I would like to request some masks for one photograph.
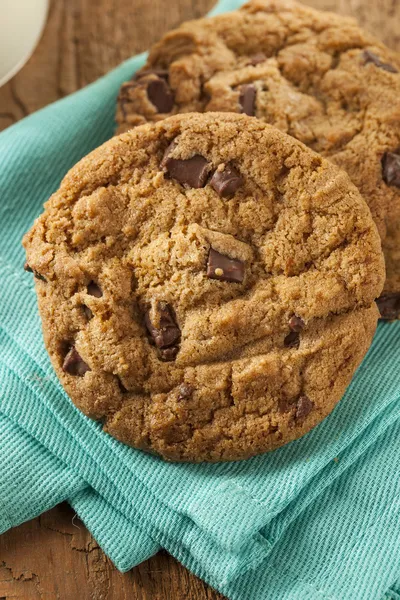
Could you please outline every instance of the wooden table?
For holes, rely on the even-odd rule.
[[[164,32],[184,20],[201,16],[214,4],[214,0],[52,0],[48,21],[42,38],[34,54],[26,66],[7,84],[0,89],[0,131],[34,111],[90,83],[131,55],[144,50]],[[166,553],[162,553],[123,575],[116,570],[69,507],[64,504],[0,537],[0,600],[215,600],[223,598],[188,572]],[[363,26],[379,36],[388,45],[400,51],[400,3],[395,0],[307,0],[306,4],[355,16]]]

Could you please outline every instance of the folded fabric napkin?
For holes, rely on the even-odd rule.
[[[0,261],[1,275],[0,298],[0,533],[67,499],[120,570],[128,570],[163,547],[218,590],[234,599],[376,599],[397,597],[400,577],[400,324],[380,324],[374,343],[341,403],[327,419],[305,437],[274,452],[248,461],[214,465],[167,464],[158,458],[127,447],[102,432],[100,425],[87,419],[72,404],[57,381],[43,345],[32,277],[23,272],[24,255],[19,241],[41,210],[43,202],[56,190],[64,174],[78,159],[113,135],[115,99],[120,84],[144,63],[144,55],[135,57],[89,87],[23,120],[0,135],[0,172],[1,212]],[[218,3],[215,12],[236,8],[242,2],[229,0]]]

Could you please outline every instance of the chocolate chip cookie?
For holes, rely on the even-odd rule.
[[[147,121],[156,121],[170,114],[192,111],[230,111],[255,116],[293,136],[346,170],[365,198],[383,239],[388,225],[389,238],[386,247],[388,258],[388,294],[397,293],[400,305],[400,235],[393,232],[393,218],[386,219],[387,212],[400,204],[400,168],[393,156],[399,157],[400,139],[400,59],[369,33],[362,31],[352,19],[326,12],[321,12],[288,0],[254,0],[239,10],[212,18],[191,21],[169,33],[151,49],[146,66],[121,88],[116,115],[119,133]]]
[[[67,175],[24,240],[29,268],[34,274],[46,346],[59,378],[75,404],[88,416],[103,421],[105,430],[123,442],[173,460],[212,461],[242,459],[272,449],[301,436],[323,419],[340,399],[372,340],[378,316],[375,299],[382,292],[384,268],[379,236],[368,209],[359,192],[342,171],[294,139],[256,119],[241,114],[211,113],[180,115],[136,128],[109,141],[79,162]]]

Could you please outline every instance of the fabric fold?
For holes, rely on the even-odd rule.
[[[28,394],[21,381],[11,371],[6,374],[4,365],[0,365],[0,377],[7,380],[11,389],[18,395],[24,393],[26,409],[26,414],[21,416],[1,402],[1,408],[18,420],[19,424],[38,439],[48,448],[49,442],[59,458],[74,467],[84,480],[96,490],[118,511],[133,522],[142,521],[145,529],[154,533],[162,546],[168,549],[177,543],[188,548],[188,552],[195,559],[203,555],[208,562],[208,569],[221,579],[234,577],[261,561],[268,552],[269,546],[260,534],[249,537],[245,553],[230,551],[223,547],[203,530],[198,528],[192,520],[176,511],[170,509],[162,502],[151,496],[146,488],[140,485],[128,474],[124,474],[125,488],[122,492],[112,482],[113,468],[104,470],[104,463],[107,459],[101,459],[100,463],[87,456],[83,456],[79,447],[66,430],[59,428],[52,418],[52,414],[41,411],[40,416],[41,425],[30,413],[36,406],[29,401],[34,397]],[[118,471],[114,471],[114,478],[118,476]],[[73,447],[73,452],[67,451]],[[7,395],[7,389],[3,391]],[[56,443],[50,443],[57,439]]]
[[[65,463],[91,462],[93,471],[102,468],[112,476],[114,486],[124,495],[124,481],[128,478],[136,477],[147,492],[147,501],[156,500],[161,488],[164,508],[184,515],[194,526],[213,537],[214,541],[231,552],[239,552],[252,537],[264,530],[264,543],[269,546],[268,526],[272,530],[274,539],[296,512],[295,501],[300,495],[304,505],[315,496],[348,464],[379,435],[382,429],[399,416],[400,374],[391,372],[391,355],[400,351],[400,338],[397,325],[381,325],[374,344],[359,370],[345,397],[331,416],[305,437],[275,452],[245,462],[215,465],[194,465],[168,464],[155,457],[127,448],[101,432],[100,428],[76,410],[60,387],[52,369],[42,343],[33,290],[21,299],[19,276],[15,275],[6,287],[7,294],[0,293],[5,315],[2,325],[3,333],[3,355],[7,357],[8,365],[27,387],[34,391],[31,413],[22,412],[15,402],[3,397],[1,403],[2,410],[14,418],[24,419],[26,428],[33,423],[36,436],[42,435],[41,443],[47,443],[51,452],[62,452]],[[72,442],[57,443],[54,438],[44,441],[54,426],[43,426],[51,417],[58,426],[64,431],[70,430]],[[36,401],[47,416],[42,424],[32,421],[31,414],[37,413]],[[29,316],[29,320],[20,319],[17,328],[9,326],[15,311]],[[336,464],[333,459],[353,443],[352,450]],[[210,517],[209,505],[216,506]],[[365,389],[374,396],[372,403]],[[26,341],[26,331],[33,332]],[[18,345],[18,353],[14,349],[14,343]],[[7,339],[12,346],[8,351]],[[279,525],[273,522],[277,516]],[[239,525],[232,528],[233,521]],[[18,299],[9,301],[6,297]]]
[[[398,594],[397,570],[399,558],[397,550],[400,539],[399,523],[400,489],[398,477],[394,477],[398,469],[398,444],[400,429],[398,424],[378,440],[362,458],[355,463],[345,479],[341,476],[328,492],[310,506],[308,512],[292,523],[280,546],[276,547],[268,559],[259,564],[256,572],[252,570],[233,581],[215,583],[209,574],[204,574],[202,564],[187,556],[184,549],[175,548],[175,555],[194,571],[231,598],[248,598],[251,592],[253,598],[283,598],[300,598],[342,600],[372,599],[397,600]],[[96,538],[117,564],[121,570],[127,570],[156,551],[159,546],[132,521],[128,521],[93,491],[88,488],[76,493],[70,502],[90,528],[96,531]],[[332,574],[340,573],[336,561],[343,561],[358,568],[352,568],[352,585],[347,584],[347,590],[335,588],[333,594],[326,586],[338,585],[337,580],[331,581]],[[307,551],[304,544],[321,544],[321,539],[325,542],[324,553]],[[383,570],[382,578],[372,579],[369,574],[371,564]],[[374,538],[380,529],[389,530],[390,535],[378,535],[379,544],[367,543],[365,537]],[[388,550],[388,541],[395,563],[388,572],[385,554]],[[299,569],[299,559],[306,563],[308,570],[299,576],[293,572],[295,564]],[[317,563],[322,556],[323,560],[322,572],[325,576],[325,582],[318,581]],[[335,549],[330,549],[332,542],[328,533],[340,530]],[[361,563],[368,563],[360,575],[354,553],[359,554]],[[110,539],[110,524],[117,535]],[[338,505],[338,500],[346,498],[345,506]],[[5,420],[1,419],[1,433],[5,430]],[[371,484],[371,472],[378,475]],[[357,481],[357,497],[352,488]],[[379,515],[373,510],[379,503]],[[15,427],[12,439],[20,441],[20,436],[14,437]],[[349,521],[352,526],[349,540]],[[297,553],[296,560],[289,553]],[[346,569],[346,582],[350,575]],[[355,511],[359,517],[354,521]],[[326,514],[327,505],[331,513]],[[336,562],[332,565],[332,554]],[[354,577],[358,582],[354,588]],[[366,527],[363,521],[369,519]]]
[[[126,571],[164,547],[198,575],[233,600],[289,599],[374,600],[386,598],[397,600],[400,568],[399,496],[400,446],[400,324],[380,324],[374,341],[345,396],[330,416],[306,436],[272,453],[241,462],[209,465],[173,464],[120,444],[75,408],[59,384],[44,348],[31,275],[23,273],[24,254],[20,244],[22,236],[42,209],[43,202],[56,190],[63,175],[74,163],[113,134],[115,100],[119,86],[145,62],[144,53],[128,61],[97,82],[14,125],[0,135],[0,224],[0,268],[2,275],[0,297],[0,533],[67,499],[120,570]],[[242,1],[223,0],[213,9],[214,14],[238,7]]]
[[[142,519],[147,530],[157,532],[157,538],[168,550],[179,540],[180,545],[187,545],[194,560],[201,556],[207,556],[209,573],[218,572],[220,578],[227,581],[259,562],[270,552],[271,544],[262,525],[269,525],[276,542],[293,519],[293,513],[297,513],[310,502],[310,497],[316,496],[317,486],[305,492],[306,500],[302,499],[277,523],[268,520],[267,506],[258,505],[255,513],[249,505],[250,496],[234,486],[226,486],[225,494],[218,495],[219,483],[214,501],[207,493],[196,506],[191,499],[190,512],[196,513],[196,522],[188,517],[187,511],[181,512],[183,494],[171,496],[169,503],[175,504],[175,511],[151,493],[148,486],[143,486],[132,469],[124,469],[127,456],[121,455],[125,462],[108,453],[96,441],[96,434],[129,453],[142,454],[125,447],[102,433],[98,425],[83,417],[72,405],[67,398],[59,398],[60,391],[56,381],[51,382],[52,374],[41,378],[40,372],[34,375],[35,363],[30,364],[29,359],[11,348],[7,358],[11,361],[18,353],[18,364],[13,366],[19,371],[20,377],[10,371],[3,379],[10,382],[10,388],[19,396],[24,396],[25,412],[20,414],[14,402],[6,402],[12,396],[4,390],[5,397],[1,399],[1,406],[11,418],[18,419],[19,424],[27,429],[61,459],[75,468],[86,481],[127,518],[135,521]],[[371,428],[371,440],[376,439],[377,435],[399,416],[400,405],[395,401],[382,416],[382,420],[376,419]],[[38,383],[45,388],[47,401],[52,410],[42,408],[39,422],[30,415],[41,401],[35,393]],[[68,422],[73,423],[72,415],[76,415],[88,429],[83,431],[83,440],[78,427],[73,432],[73,437],[66,427]],[[59,423],[53,412],[59,406],[73,412],[61,415]],[[241,510],[244,527],[237,527],[238,512],[231,509],[237,499],[237,510]],[[343,470],[339,463],[331,462],[337,471],[323,485],[327,485]],[[159,489],[164,497],[168,478],[164,472]],[[144,455],[142,456],[159,462],[164,470],[174,466]],[[7,340],[3,332],[3,357],[7,357]],[[128,492],[121,487],[121,481],[130,483]],[[352,449],[350,463],[359,455]],[[231,535],[225,536],[224,528],[229,528]],[[362,449],[367,443],[364,437],[361,442]],[[28,381],[24,380],[25,373],[30,373]],[[232,543],[232,536],[240,542],[236,544]],[[31,389],[31,394],[27,395],[27,388]],[[200,489],[203,482],[198,479]],[[198,527],[203,520],[204,526]]]
[[[70,496],[68,501],[97,541],[103,550],[117,567],[120,571],[125,572],[156,554],[161,548],[158,542],[154,539],[135,522],[128,519],[91,488],[87,487],[81,491]],[[114,535],[109,535],[111,530]]]
[[[65,465],[38,442],[12,421],[0,412],[0,534],[13,527],[33,518],[86,488],[88,484],[74,471]]]
[[[398,600],[400,557],[398,550],[400,539],[400,483],[397,474],[399,466],[398,445],[400,434],[400,423],[395,423],[344,473],[318,498],[311,503],[291,524],[283,537],[266,559],[243,575],[229,581],[214,580],[203,561],[195,562],[179,544],[169,550],[184,564],[214,587],[233,600],[305,600]],[[97,531],[98,541],[108,537],[108,530],[104,526]],[[120,554],[124,555],[122,537]]]

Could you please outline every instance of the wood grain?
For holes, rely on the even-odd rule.
[[[119,573],[104,554],[83,525],[65,503],[43,515],[0,536],[0,600],[175,600],[215,600],[223,597],[214,592],[165,553],[161,553],[125,574]]]
[[[133,54],[144,50],[164,32],[184,20],[201,16],[215,4],[212,0],[92,0],[51,0],[49,16],[43,36],[34,54],[25,67],[7,84],[0,89],[0,131],[34,111],[90,83]],[[64,504],[0,537],[0,600],[215,600],[223,598],[192,575],[164,552],[123,575],[116,570],[69,507]],[[400,3],[396,0],[307,0],[306,4],[356,17],[361,25],[382,39],[388,46],[400,51]]]

